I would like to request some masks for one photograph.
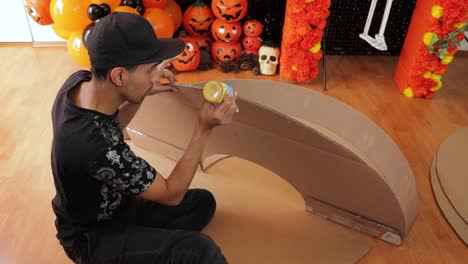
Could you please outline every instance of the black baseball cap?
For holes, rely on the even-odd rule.
[[[183,40],[175,38],[158,38],[155,33],[153,28],[149,22],[143,16],[125,12],[113,12],[98,21],[91,30],[87,38],[87,46],[92,68],[107,69],[114,67],[136,65],[162,61],[176,56],[184,50],[185,44]]]

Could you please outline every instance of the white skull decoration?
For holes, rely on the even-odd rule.
[[[259,50],[259,54],[260,72],[265,75],[272,75],[276,74],[277,67],[279,62],[279,58],[280,52],[279,48],[264,45],[262,46],[261,46]]]

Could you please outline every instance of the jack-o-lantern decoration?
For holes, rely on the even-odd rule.
[[[216,19],[213,23],[211,30],[213,37],[216,41],[220,41],[228,43],[235,42],[236,42],[240,39],[242,34],[241,25],[239,22],[227,22],[223,20],[219,19]]]
[[[248,20],[244,23],[243,27],[243,31],[246,36],[250,36],[257,37],[261,36],[261,35],[263,31],[263,26],[260,21],[254,20]]]
[[[183,27],[190,35],[195,36],[205,36],[210,34],[210,27],[213,22],[215,18],[210,8],[206,5],[200,0],[198,0],[187,9],[184,13],[183,18]]]
[[[258,55],[258,51],[259,49],[262,45],[262,39],[259,37],[248,36],[244,36],[243,41],[242,39],[242,44],[244,48],[246,53],[253,53],[256,55]]]
[[[212,44],[212,40],[210,36],[209,35],[207,36],[192,36],[191,38],[195,40],[200,48],[210,48]]]
[[[247,0],[212,0],[212,9],[215,16],[220,19],[224,20],[228,22],[236,22],[241,20],[245,16],[247,12],[248,4]]]
[[[212,49],[211,50],[213,59],[216,63],[233,61],[237,60],[241,52],[242,48],[240,43],[238,42],[231,43],[227,43],[219,41],[215,41],[212,45]]]
[[[51,0],[26,0],[25,5],[25,7],[27,11],[31,18],[39,24],[42,25],[49,25],[53,23],[53,21],[50,14],[50,4]]]
[[[145,8],[149,8],[153,7],[160,8],[164,7],[167,1],[168,0],[142,0],[143,4]]]
[[[200,63],[201,56],[199,47],[196,40],[189,38],[182,38],[185,43],[185,48],[183,52],[174,60],[172,62],[173,67],[178,71],[182,72],[185,71],[192,71],[197,69]]]

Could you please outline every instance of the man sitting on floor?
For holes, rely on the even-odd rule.
[[[122,130],[131,120],[146,96],[175,90],[169,85],[162,85],[159,80],[164,77],[174,82],[174,75],[166,68],[173,59],[184,50],[184,41],[177,39],[158,39],[148,21],[143,17],[128,13],[112,13],[98,21],[87,38],[87,45],[93,71],[77,71],[68,78],[58,93],[52,111],[53,130],[52,163],[56,195],[52,202],[53,209],[56,215],[57,236],[69,257],[77,263],[226,263],[224,256],[212,239],[200,232],[210,221],[217,205],[213,196],[208,190],[188,189],[196,172],[204,147],[213,128],[230,122],[236,110],[236,95],[228,95],[222,104],[216,106],[205,101],[199,113],[190,144],[170,175],[165,179],[148,163],[134,154],[124,140]]]

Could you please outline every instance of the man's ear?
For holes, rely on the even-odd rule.
[[[119,87],[126,85],[127,82],[129,77],[128,75],[129,75],[128,71],[125,68],[121,67],[116,67],[112,69],[110,73],[110,79],[112,83]]]

